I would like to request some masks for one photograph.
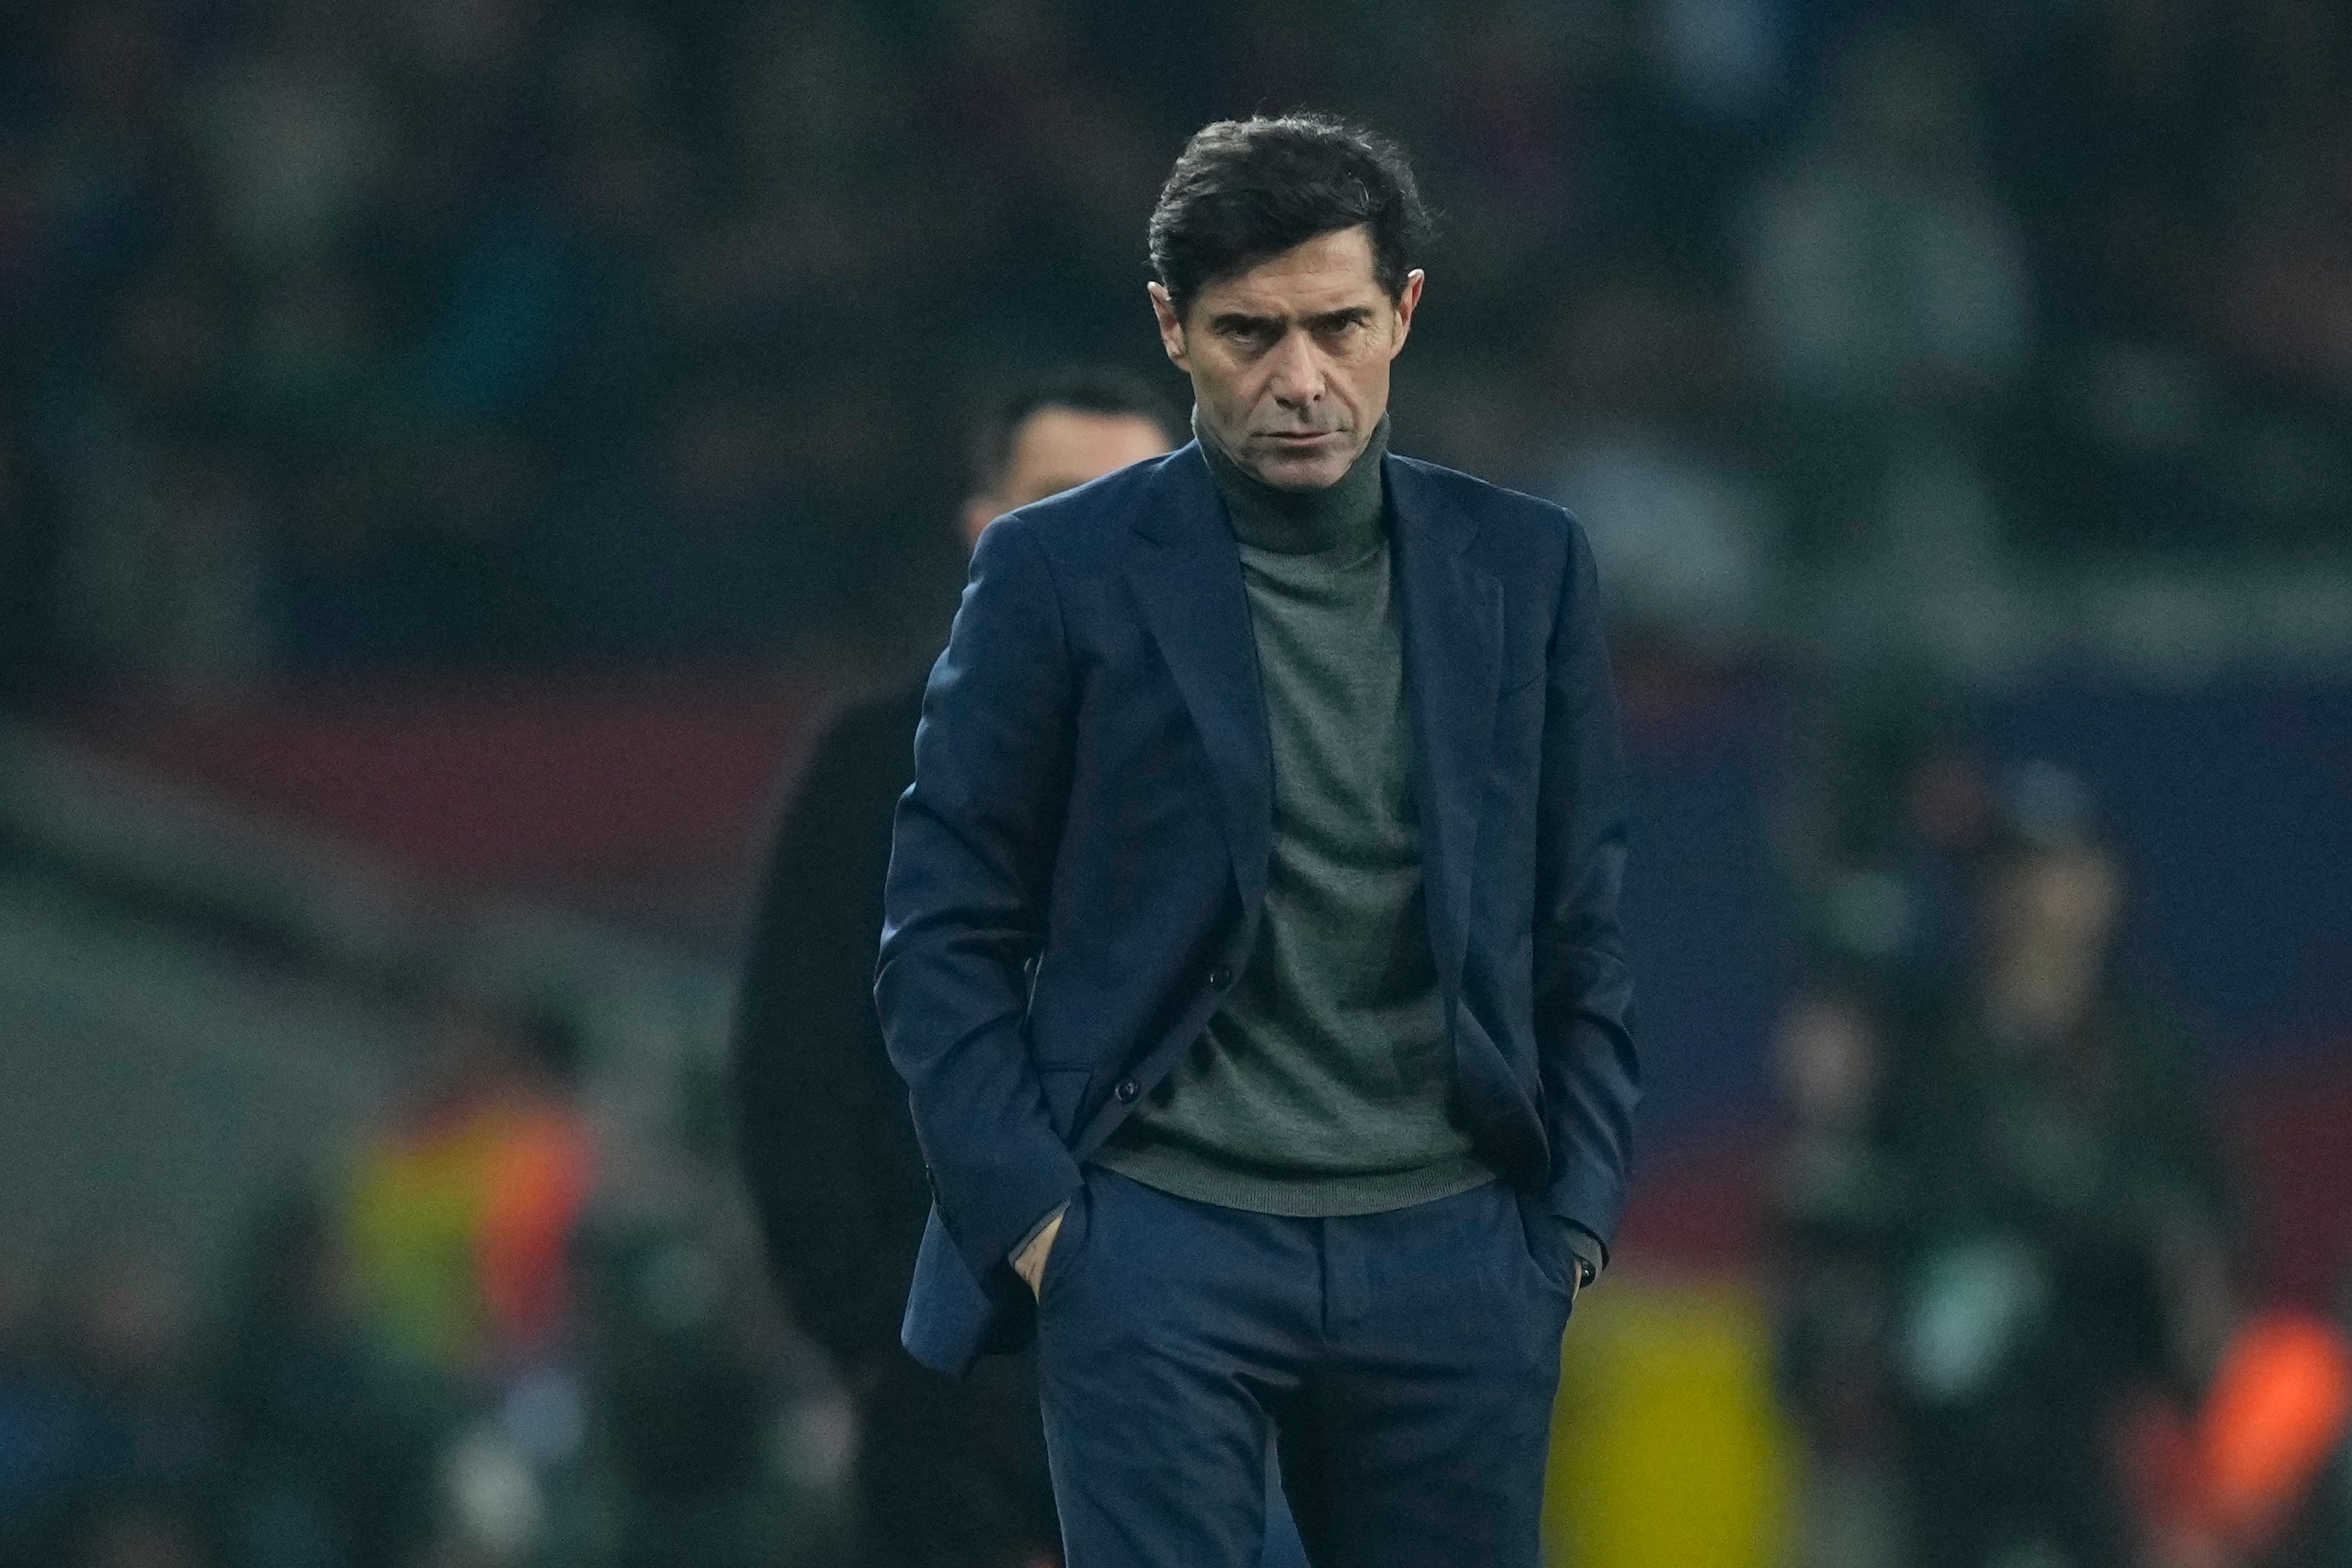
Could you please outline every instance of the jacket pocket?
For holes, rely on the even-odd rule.
[[[1093,1216],[1091,1185],[1087,1184],[1072,1194],[1064,1210],[1060,1226],[1041,1268],[1037,1296],[1040,1308],[1054,1297],[1069,1268],[1077,1262],[1091,1232]]]

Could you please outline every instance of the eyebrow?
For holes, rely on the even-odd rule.
[[[1257,315],[1237,311],[1227,311],[1213,316],[1210,324],[1213,330],[1223,331],[1270,331],[1279,333],[1288,323],[1288,318]],[[1310,331],[1324,331],[1352,324],[1367,324],[1373,314],[1368,307],[1358,306],[1319,313],[1303,318],[1302,322]]]
[[[1280,331],[1286,323],[1282,318],[1255,315],[1236,311],[1225,311],[1213,317],[1210,325],[1213,331],[1248,332]]]

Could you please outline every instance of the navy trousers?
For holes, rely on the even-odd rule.
[[[1266,1532],[1266,1464],[1270,1443],[1309,1563],[1326,1568],[1537,1568],[1542,1484],[1573,1261],[1556,1222],[1499,1184],[1386,1215],[1328,1218],[1277,1217],[1192,1202],[1091,1166],[1045,1263],[1039,1297],[1039,1386],[1050,1468],[1070,1568],[1255,1568]]]

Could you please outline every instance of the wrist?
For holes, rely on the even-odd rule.
[[[1018,1268],[1023,1267],[1032,1250],[1055,1228],[1067,1211],[1069,1202],[1066,1199],[1038,1220],[1008,1254],[1008,1258]]]
[[[1013,1269],[1034,1296],[1041,1291],[1045,1267],[1068,1208],[1066,1200],[1042,1220],[1010,1259]]]

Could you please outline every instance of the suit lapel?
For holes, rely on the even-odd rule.
[[[1235,542],[1198,445],[1189,445],[1163,461],[1159,479],[1160,493],[1141,509],[1134,526],[1150,543],[1127,571],[1130,585],[1206,751],[1220,797],[1224,827],[1244,909],[1254,908],[1264,894],[1271,842],[1272,793],[1270,751],[1251,622]]]
[[[1501,676],[1502,590],[1498,580],[1463,553],[1477,531],[1474,522],[1420,470],[1391,455],[1385,468],[1396,524],[1397,575],[1402,596],[1406,682],[1413,717],[1423,869],[1432,939],[1440,973],[1450,985],[1458,983],[1468,928],[1472,871]]]

